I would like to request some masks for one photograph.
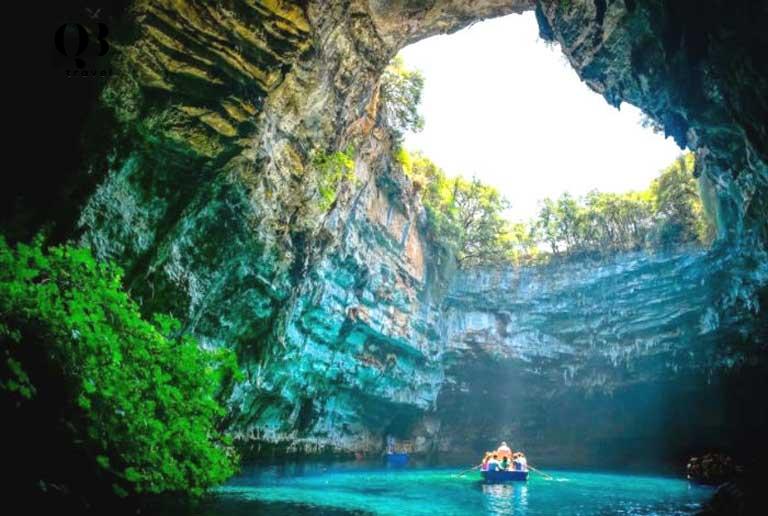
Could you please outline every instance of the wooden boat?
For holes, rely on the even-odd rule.
[[[493,484],[514,481],[527,481],[528,471],[520,470],[496,470],[494,471],[481,471],[482,476],[485,483]]]

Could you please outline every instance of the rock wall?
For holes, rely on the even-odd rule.
[[[768,283],[768,269],[764,262],[754,268],[726,247],[706,251],[690,249],[654,254],[639,253],[619,256],[602,263],[581,262],[528,269],[460,273],[447,298],[444,318],[446,382],[438,400],[439,413],[447,415],[440,439],[442,449],[487,448],[502,434],[544,461],[590,465],[655,463],[711,446],[751,453],[743,444],[758,441],[754,432],[767,417],[757,395],[749,403],[732,397],[734,389],[747,397],[755,386],[755,375],[766,374],[764,355],[768,341],[768,327],[755,302],[765,303],[766,291],[753,291],[751,285]]]
[[[100,105],[85,139],[91,146],[83,174],[102,178],[84,205],[77,222],[81,241],[103,258],[117,259],[126,269],[132,291],[147,311],[172,311],[207,346],[231,346],[237,350],[247,378],[234,397],[231,427],[244,445],[281,451],[346,451],[379,449],[384,431],[402,434],[413,418],[434,405],[442,378],[434,320],[437,312],[428,289],[429,263],[419,205],[409,183],[390,162],[391,142],[377,120],[377,81],[382,70],[401,46],[434,31],[456,29],[471,22],[470,9],[460,2],[420,6],[335,2],[184,3],[136,1],[127,10],[126,33],[113,62],[117,72],[101,93]],[[314,157],[350,147],[355,149],[354,180],[343,182],[329,211],[319,208]],[[479,15],[500,14],[531,6],[525,3],[482,2],[473,7]],[[419,23],[403,23],[407,16],[419,13]]]
[[[270,452],[371,452],[379,450],[387,433],[404,437],[407,426],[422,413],[432,410],[442,383],[441,344],[436,328],[440,317],[439,306],[428,289],[429,259],[412,186],[396,172],[377,170],[375,166],[389,166],[386,160],[371,166],[364,161],[357,161],[355,172],[362,184],[346,209],[332,212],[323,227],[329,241],[303,275],[273,332],[278,343],[270,355],[247,369],[249,378],[235,392],[233,422],[239,442],[248,443],[255,454]],[[387,183],[377,182],[376,178],[387,177]]]
[[[710,183],[718,198],[717,209],[723,238],[742,238],[748,233],[765,241],[767,215],[765,189],[768,182],[768,135],[765,131],[768,109],[765,93],[768,64],[763,56],[766,40],[762,25],[768,16],[768,4],[763,1],[694,1],[587,0],[570,2],[540,1],[536,8],[542,36],[557,41],[571,64],[585,83],[616,107],[623,101],[641,107],[665,134],[674,138],[678,145],[696,150],[699,164],[696,173]]]
[[[87,157],[75,182],[95,185],[78,213],[76,235],[100,257],[115,259],[125,267],[132,292],[147,311],[171,311],[207,346],[235,347],[247,378],[233,397],[230,426],[243,446],[262,454],[268,451],[378,451],[385,433],[416,437],[421,450],[456,444],[459,434],[449,422],[478,419],[462,409],[484,391],[462,376],[502,362],[532,378],[528,397],[566,400],[573,392],[572,409],[590,414],[583,393],[609,393],[664,381],[754,359],[762,336],[741,351],[742,332],[754,332],[765,319],[758,305],[765,280],[766,188],[768,153],[764,25],[768,19],[762,2],[622,1],[404,0],[175,2],[136,0],[127,8],[122,31],[115,30],[114,74],[102,91],[84,139]],[[400,47],[433,34],[455,31],[479,19],[535,9],[543,36],[556,41],[585,82],[617,106],[623,99],[641,107],[679,143],[699,151],[698,170],[716,202],[722,246],[714,253],[628,259],[613,265],[502,273],[498,290],[470,290],[462,274],[448,293],[424,235],[421,211],[410,185],[389,158],[392,143],[376,118],[378,75]],[[352,146],[355,150],[355,179],[343,182],[329,211],[319,207],[314,157]],[[542,444],[539,416],[528,419],[520,441]],[[603,287],[613,289],[623,305],[599,296]],[[614,413],[616,424],[627,425],[632,419]],[[628,276],[636,291],[618,289]],[[504,376],[516,386],[527,377]],[[478,273],[480,286],[492,278]],[[592,409],[617,406],[593,402]]]

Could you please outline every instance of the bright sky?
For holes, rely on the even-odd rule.
[[[497,187],[512,203],[511,217],[515,219],[528,219],[536,214],[538,201],[546,197],[556,197],[565,191],[580,196],[593,189],[615,192],[646,188],[652,179],[681,152],[674,142],[639,125],[640,110],[625,103],[619,111],[582,83],[557,46],[549,46],[539,39],[534,13],[530,12],[485,21],[452,35],[431,37],[400,51],[407,67],[421,70],[426,78],[421,108],[426,122],[423,132],[406,135],[405,147],[411,151],[420,150],[451,175],[474,176]]]

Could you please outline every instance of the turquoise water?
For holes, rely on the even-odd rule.
[[[217,491],[215,498],[208,503],[201,513],[207,516],[235,516],[259,514],[315,514],[319,515],[348,514],[413,515],[445,516],[473,514],[538,516],[543,515],[693,515],[713,492],[710,488],[695,486],[677,478],[569,471],[548,471],[556,479],[550,480],[531,473],[528,482],[503,485],[484,485],[479,482],[479,473],[471,472],[461,478],[456,475],[462,470],[447,468],[390,470],[343,466],[328,467],[312,466],[279,467],[248,471]]]

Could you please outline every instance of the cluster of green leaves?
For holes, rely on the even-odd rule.
[[[421,199],[427,213],[428,228],[431,241],[456,259],[460,267],[483,266],[504,263],[517,263],[532,259],[537,255],[534,241],[525,225],[512,223],[503,216],[509,205],[496,189],[475,179],[469,180],[460,177],[450,178],[429,159],[419,154],[411,154],[400,148],[395,157],[403,169],[420,191]]]
[[[654,209],[660,223],[657,223],[654,237],[658,245],[664,245],[696,241],[709,244],[715,237],[716,227],[713,214],[707,212],[706,205],[702,202],[701,185],[693,174],[695,166],[694,154],[688,153],[681,156],[655,179],[650,188],[654,201]]]
[[[571,254],[595,251],[604,252],[614,252],[642,248],[654,224],[653,201],[650,192],[617,194],[593,191],[583,198],[577,199],[566,193],[556,200],[546,199],[542,202],[538,218],[533,224],[536,235],[547,245],[554,255]]]
[[[382,75],[380,82],[380,97],[379,116],[383,118],[383,125],[390,130],[396,142],[400,142],[407,131],[417,132],[423,128],[424,120],[419,110],[424,82],[424,77],[420,72],[406,68],[402,59],[398,56],[393,59]]]
[[[619,194],[593,191],[579,200],[566,193],[556,200],[546,198],[542,203],[538,217],[531,225],[534,237],[547,245],[555,256],[609,253],[647,248],[658,249],[681,244],[697,242],[706,243],[713,239],[714,227],[704,212],[696,179],[693,175],[694,155],[689,153],[679,158],[662,172],[645,191]]]
[[[1,396],[15,399],[16,407],[31,406],[49,389],[64,387],[57,395],[63,405],[54,407],[72,433],[71,444],[94,461],[94,468],[118,496],[146,493],[177,492],[198,494],[213,484],[220,483],[235,472],[237,458],[229,440],[216,429],[224,413],[222,403],[238,374],[235,356],[228,350],[205,351],[191,338],[180,334],[180,324],[168,316],[158,316],[148,323],[122,287],[122,273],[114,264],[96,262],[89,250],[66,245],[44,248],[40,237],[30,245],[19,244],[12,249],[0,235],[0,341],[3,355]],[[44,357],[42,366],[30,357]]]
[[[321,211],[325,212],[332,206],[336,199],[339,187],[343,181],[350,181],[354,180],[354,150],[351,146],[343,151],[337,151],[329,154],[320,152],[315,154],[312,160],[312,164],[315,171],[314,175],[319,196],[318,206]]]
[[[619,194],[593,191],[581,199],[566,193],[557,199],[544,199],[536,219],[528,222],[511,222],[503,215],[510,205],[496,189],[475,179],[450,178],[429,159],[419,154],[411,154],[401,148],[396,151],[395,158],[420,192],[427,215],[429,234],[433,244],[456,259],[460,267],[541,263],[556,257],[595,256],[642,249],[659,249],[687,243],[709,243],[714,237],[714,226],[705,212],[699,195],[697,181],[693,175],[694,157],[690,153],[682,156],[662,172],[645,191]]]

